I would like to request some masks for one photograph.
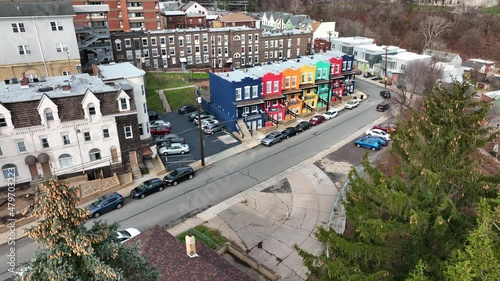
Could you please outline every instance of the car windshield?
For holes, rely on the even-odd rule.
[[[268,134],[268,136],[267,134],[265,138],[272,138],[275,136],[272,134]]]
[[[128,231],[124,230],[122,230],[118,231],[118,233],[119,239],[124,240],[125,240],[131,237],[131,235]]]
[[[169,175],[174,176],[178,175],[178,171],[176,170],[174,170],[170,172]]]
[[[93,201],[92,205],[97,206],[97,207],[101,205],[103,202],[102,198],[97,198],[97,199]]]
[[[138,187],[137,185],[137,190],[143,190],[147,189],[147,185],[143,183],[141,183]]]
[[[319,119],[317,117],[313,117],[312,120],[317,121]]]

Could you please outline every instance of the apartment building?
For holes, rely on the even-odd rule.
[[[106,0],[73,0],[72,3],[79,6],[86,5],[94,6],[95,5],[109,5],[109,11],[106,16],[99,12],[91,13],[91,15],[95,20],[95,17],[106,17],[108,21],[102,21],[102,24],[107,26],[111,32],[124,31],[155,30],[161,28],[159,1],[157,0],[120,0],[116,1]],[[79,26],[91,24],[94,27],[103,27],[95,21],[90,21],[90,17],[86,14],[78,14],[75,18],[75,25]]]
[[[4,81],[13,78],[21,79],[23,75],[32,80],[42,77],[77,74],[80,66],[80,57],[73,22],[74,11],[70,1],[61,0],[43,1],[0,1],[0,34],[4,34],[0,38],[0,44],[2,48],[0,55],[0,80]]]
[[[86,74],[80,74],[72,76],[48,77],[31,84],[26,77],[20,83],[0,82],[0,159],[2,174],[0,186],[6,185],[13,180],[18,183],[33,183],[50,176],[64,177],[87,174],[89,179],[107,177],[112,174],[113,166],[128,162],[130,149],[135,149],[145,143],[140,139],[137,111],[143,108],[137,109],[134,92],[134,87],[123,82],[117,83],[103,82],[100,78]]]
[[[191,68],[221,68],[226,67],[239,68],[291,58],[305,55],[309,53],[312,36],[310,32],[296,30],[285,32],[263,32],[259,29],[244,27],[228,27],[226,28],[199,28],[179,30],[162,30],[146,32],[136,32],[116,33],[112,35],[114,59],[117,62],[132,62],[137,66],[155,69],[174,68],[186,69]]]

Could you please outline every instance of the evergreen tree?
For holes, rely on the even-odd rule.
[[[150,281],[159,279],[159,272],[150,266],[146,259],[138,254],[138,243],[130,248],[121,244],[115,236],[118,224],[108,225],[99,221],[94,223],[91,229],[87,229],[84,224],[88,215],[87,211],[78,207],[79,201],[76,188],[55,180],[40,184],[42,192],[37,206],[33,214],[41,219],[37,225],[27,230],[28,236],[36,241],[39,246],[32,260],[23,264],[25,272],[19,279],[23,281],[38,281],[42,280],[59,281],[96,281],[139,280]]]
[[[498,177],[483,177],[479,170],[479,161],[474,156],[477,149],[487,143],[491,136],[483,125],[488,107],[483,103],[475,100],[467,82],[460,83],[455,81],[451,87],[436,86],[430,94],[424,97],[421,111],[414,112],[409,120],[399,125],[393,141],[391,152],[398,160],[392,176],[388,177],[375,167],[371,166],[366,155],[363,160],[364,176],[353,169],[350,174],[350,188],[344,203],[347,215],[347,229],[342,236],[331,230],[318,229],[317,239],[324,244],[330,254],[329,259],[324,253],[318,258],[298,249],[311,273],[311,279],[328,280],[403,280],[407,278],[427,275],[430,279],[443,280],[446,262],[452,251],[462,247],[466,238],[466,234],[476,226],[475,209],[481,197],[495,197],[494,184]]]

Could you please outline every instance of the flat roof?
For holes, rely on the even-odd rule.
[[[99,68],[100,74],[103,80],[108,80],[123,79],[135,77],[144,76],[146,72],[138,68],[128,62],[123,62],[119,63],[100,65],[96,66]]]
[[[105,4],[101,5],[73,5],[73,10],[74,8],[75,13],[92,13],[105,12],[109,12],[109,6],[108,4]]]
[[[248,78],[258,79],[255,77],[253,77],[248,74],[248,73],[241,70],[235,70],[233,71],[220,73],[216,73],[214,74],[225,80],[233,82],[237,82],[241,81],[245,78],[250,77]]]
[[[397,46],[375,45],[377,44],[370,44],[366,45],[361,45],[355,46],[355,49],[360,50],[360,49],[371,52],[384,52],[384,54],[386,50],[385,49],[387,46],[387,50],[388,52],[401,51],[401,52],[406,51],[405,49],[401,49]]]
[[[0,103],[12,103],[36,100],[40,100],[43,95],[46,95],[50,98],[57,98],[73,96],[84,95],[87,89],[90,89],[94,93],[115,91],[116,88],[105,83],[98,76],[91,76],[88,74],[78,74],[73,76],[66,76],[46,77],[46,81],[30,83],[27,88],[22,88],[20,82],[13,84],[7,84],[3,81],[0,82]],[[62,90],[61,85],[68,83],[69,80],[71,86],[70,90],[64,91]],[[39,88],[46,88],[47,92],[40,92]]]
[[[431,56],[427,55],[423,55],[412,52],[403,52],[393,55],[388,55],[388,58],[404,60],[410,61],[413,60],[419,60],[429,58],[430,60]]]
[[[332,39],[332,42],[337,42],[352,45],[371,44],[374,42],[374,39],[365,37],[361,37],[355,36],[357,37],[340,37]]]
[[[184,15],[185,15],[185,12],[179,11],[161,10],[163,11],[161,11],[164,15],[169,16]]]

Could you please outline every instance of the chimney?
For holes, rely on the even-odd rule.
[[[62,90],[64,91],[68,91],[72,88],[71,87],[69,80],[64,80],[62,85],[60,86],[62,86]]]
[[[185,237],[185,239],[187,255],[191,258],[199,257],[196,252],[196,243],[194,235],[188,234]]]

